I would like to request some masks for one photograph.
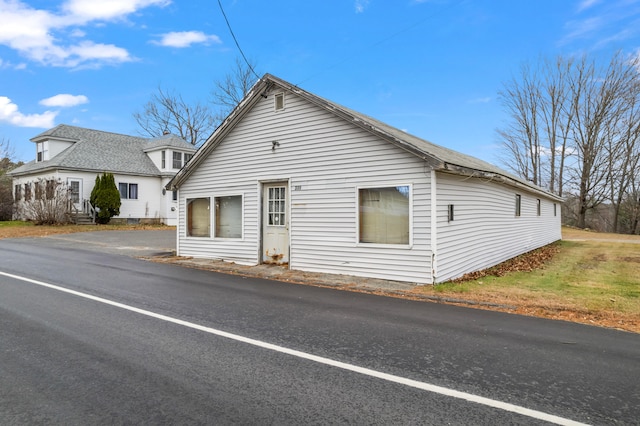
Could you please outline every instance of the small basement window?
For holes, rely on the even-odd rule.
[[[284,108],[284,93],[279,93],[274,95],[274,107],[275,111],[283,110]]]

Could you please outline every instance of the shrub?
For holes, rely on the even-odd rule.
[[[115,184],[115,180],[113,174],[104,172],[102,176],[97,175],[95,184],[90,196],[90,202],[96,209],[97,213],[96,218],[96,222],[102,224],[108,223],[113,216],[119,215],[121,203],[119,192]]]

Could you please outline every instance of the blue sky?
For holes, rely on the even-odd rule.
[[[540,58],[587,53],[606,62],[617,49],[631,56],[640,53],[640,0],[270,0],[220,0],[245,55],[255,63],[258,74],[271,73],[313,93],[369,115],[429,141],[499,164],[500,150],[495,131],[506,119],[497,96],[503,82],[513,77],[523,62],[537,62]],[[10,140],[16,160],[31,161],[35,156],[35,146],[28,139],[60,123],[139,136],[141,132],[131,114],[141,109],[158,87],[180,93],[186,100],[206,102],[215,82],[229,72],[239,54],[216,1],[182,0],[0,0],[0,139]]]

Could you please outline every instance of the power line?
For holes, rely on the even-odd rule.
[[[260,80],[260,77],[255,71],[247,59],[234,33],[227,17],[220,0],[218,0],[218,4],[224,18],[227,26],[234,41],[243,59],[248,67],[258,80]]]

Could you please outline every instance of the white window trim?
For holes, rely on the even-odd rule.
[[[355,191],[355,217],[356,221],[355,238],[355,247],[380,248],[405,249],[413,249],[414,229],[413,223],[414,221],[413,196],[413,184],[404,182],[405,183],[382,183],[374,185],[368,185],[356,186]],[[369,243],[364,243],[359,241],[360,231],[360,216],[359,211],[360,207],[359,202],[359,193],[360,189],[368,189],[385,188],[397,187],[401,186],[409,186],[409,244],[391,244]]]
[[[210,238],[220,241],[245,241],[245,231],[244,224],[245,211],[244,194],[235,192],[235,193],[228,192],[230,193],[221,192],[223,193],[218,193],[210,197],[213,202],[214,208],[211,208],[211,226],[210,226],[212,237]],[[219,197],[229,197],[232,196],[241,196],[241,237],[237,238],[219,237],[215,235],[215,226],[216,222],[215,209],[215,199]],[[211,206],[211,200],[210,203]]]
[[[286,105],[285,94],[284,92],[274,93],[274,102],[273,106],[275,112],[280,112],[285,110],[286,109]],[[277,99],[278,97],[282,97],[282,108],[277,108]]]
[[[118,191],[120,195],[120,197],[122,201],[136,201],[140,200],[140,184],[137,182],[126,182],[122,181],[124,182],[118,182],[117,187],[118,185]],[[133,185],[132,184],[137,186],[137,198],[130,198],[130,185]],[[127,186],[127,196],[126,198],[122,198],[122,194],[120,192],[120,184],[126,184]]]

